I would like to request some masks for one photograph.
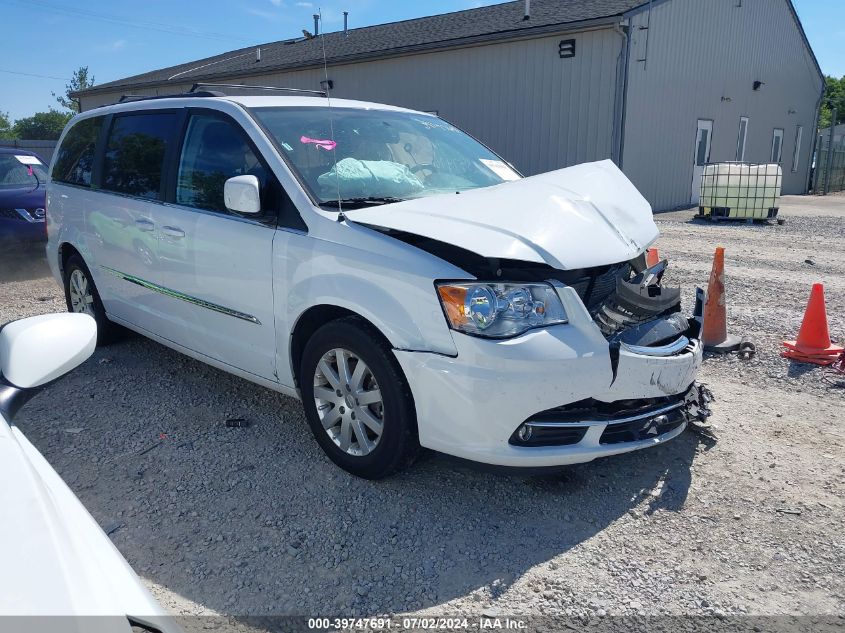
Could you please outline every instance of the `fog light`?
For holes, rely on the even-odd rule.
[[[528,441],[532,437],[533,431],[532,426],[524,425],[519,428],[518,435],[519,439],[523,441]]]

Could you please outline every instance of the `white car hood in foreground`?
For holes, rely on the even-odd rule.
[[[156,624],[162,630],[178,630],[142,584],[129,565],[61,478],[16,427],[11,427],[0,414],[0,505],[2,517],[0,528],[0,616],[116,616],[120,618],[89,618],[62,622],[63,630],[91,630],[130,631],[126,616],[136,616],[139,621]],[[29,618],[28,622],[34,626],[36,618]]]
[[[350,221],[404,231],[451,244],[487,257],[545,263],[557,269],[575,269],[617,263],[634,259],[659,236],[650,205],[612,161],[605,161],[583,164],[485,188],[420,198],[382,206],[357,209],[347,213]]]

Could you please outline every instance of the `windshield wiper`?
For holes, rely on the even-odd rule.
[[[320,203],[320,207],[335,209],[339,206],[353,209],[368,206],[374,206],[399,202],[403,202],[403,199],[394,197],[370,196],[372,197],[356,197],[337,200],[333,200]]]

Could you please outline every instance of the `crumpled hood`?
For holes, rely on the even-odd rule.
[[[659,235],[649,204],[613,162],[606,160],[587,163],[485,188],[420,198],[392,204],[349,211],[346,215],[350,221],[412,233],[457,246],[486,257],[545,263],[559,269],[577,269],[627,261],[639,255]]]

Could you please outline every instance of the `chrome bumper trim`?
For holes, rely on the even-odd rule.
[[[607,426],[632,422],[652,418],[681,408],[686,406],[686,401],[682,400],[673,404],[658,408],[635,415],[621,418],[613,418],[605,420],[583,420],[567,422],[525,422],[524,426],[535,428],[553,428]]]
[[[681,335],[678,339],[671,343],[661,346],[650,347],[644,346],[630,345],[625,343],[621,343],[622,348],[632,353],[646,356],[661,357],[674,356],[684,351],[690,344],[689,338]]]

